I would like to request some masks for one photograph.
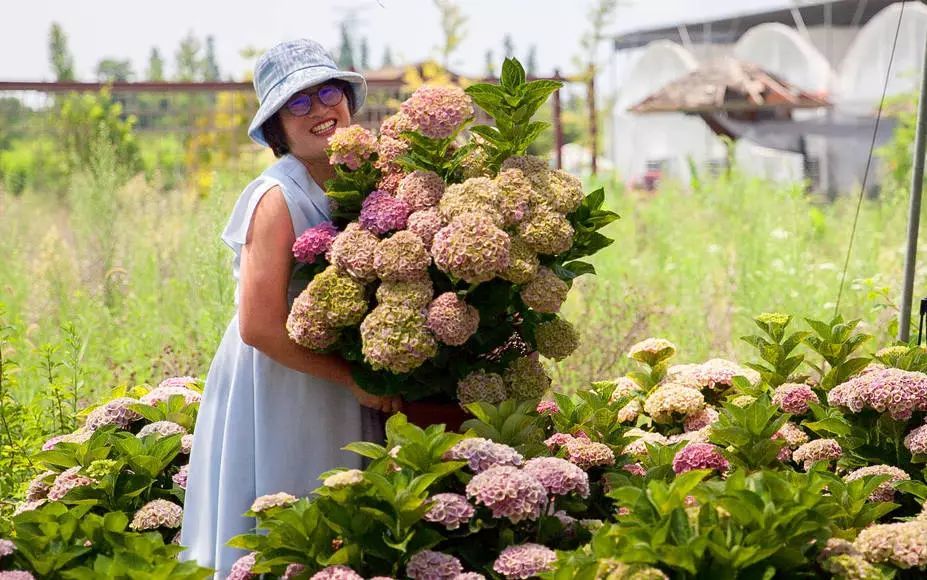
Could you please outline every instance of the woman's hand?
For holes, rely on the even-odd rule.
[[[352,381],[348,388],[349,388],[355,397],[362,406],[370,408],[387,413],[393,413],[401,411],[402,405],[402,399],[398,396],[379,396],[368,393]]]

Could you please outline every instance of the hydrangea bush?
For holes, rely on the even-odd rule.
[[[612,242],[596,231],[619,216],[601,208],[605,198],[602,189],[585,196],[580,179],[550,167],[547,161],[526,155],[527,148],[548,124],[528,121],[560,83],[540,80],[528,82],[518,61],[507,59],[499,85],[477,84],[469,87],[421,86],[383,123],[377,136],[357,126],[340,129],[330,139],[330,158],[337,176],[325,185],[332,209],[332,221],[315,226],[299,236],[293,250],[297,274],[307,280],[307,287],[293,303],[287,326],[291,339],[314,351],[335,352],[352,363],[357,384],[375,394],[400,394],[407,400],[497,403],[507,398],[539,399],[551,382],[540,364],[520,361],[526,350],[559,362],[577,349],[579,333],[557,314],[575,277],[595,271],[583,260]],[[496,126],[472,126],[476,106],[496,120]],[[497,381],[473,377],[504,377],[503,389]]]

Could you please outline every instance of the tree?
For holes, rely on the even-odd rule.
[[[130,60],[126,59],[122,60],[113,58],[105,58],[98,63],[96,70],[97,79],[101,82],[127,82],[131,80],[134,75]]]
[[[74,59],[67,46],[67,38],[63,30],[60,25],[56,23],[52,23],[49,35],[49,51],[52,69],[55,75],[56,80],[61,81],[74,81]]]
[[[513,58],[515,55],[515,49],[514,44],[512,38],[510,34],[506,34],[503,39],[503,53],[506,58]]]
[[[150,81],[164,81],[164,62],[157,47],[152,47],[149,57],[148,64],[148,68],[146,72],[146,78]]]
[[[536,45],[532,44],[527,55],[526,59],[526,63],[525,67],[527,75],[532,77],[537,75],[536,49]]]
[[[212,35],[206,37],[206,51],[202,65],[202,69],[203,79],[207,81],[216,81],[220,79],[220,72],[215,51],[215,39]]]
[[[338,66],[344,69],[355,69],[355,62],[353,48],[352,35],[347,20],[341,22],[341,44],[339,49]]]
[[[467,20],[460,8],[454,0],[433,0],[435,5],[439,12],[440,16],[440,24],[444,36],[443,43],[438,48],[444,68],[448,70],[450,63],[452,54],[456,51],[463,39],[465,33],[464,26]]]
[[[369,49],[368,42],[366,37],[362,37],[360,47],[360,64],[361,70],[369,70]]]
[[[176,78],[180,81],[193,81],[199,78],[200,74],[201,63],[199,54],[201,48],[199,40],[198,41],[191,31],[182,39],[175,56],[176,62]]]
[[[588,13],[589,28],[581,40],[581,46],[584,52],[584,62],[580,63],[582,70],[589,75],[594,75],[597,70],[597,56],[599,43],[602,37],[602,32],[612,19],[620,0],[597,0]]]
[[[392,67],[394,64],[391,48],[389,46],[385,46],[382,62],[382,68]]]
[[[496,75],[496,68],[495,64],[494,55],[492,49],[488,49],[485,54],[485,58],[486,74],[487,78],[494,78]]]

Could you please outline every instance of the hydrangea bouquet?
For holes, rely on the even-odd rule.
[[[401,105],[400,111],[383,122],[378,137],[357,125],[338,130],[330,140],[329,154],[337,176],[326,184],[334,221],[312,227],[299,237],[292,251],[311,281],[294,302],[287,325],[292,340],[314,351],[336,352],[354,364],[357,384],[375,394],[401,394],[405,399],[497,403],[507,398],[539,398],[551,383],[534,352],[559,361],[575,350],[578,336],[572,325],[557,315],[575,277],[595,271],[584,259],[613,242],[597,231],[619,216],[602,208],[604,190],[585,195],[579,179],[525,152],[548,124],[530,119],[562,83],[546,80],[527,81],[523,67],[513,58],[504,63],[500,84],[475,84],[467,88],[423,86]],[[472,125],[475,104],[494,119],[494,126]]]

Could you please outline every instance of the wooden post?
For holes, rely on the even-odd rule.
[[[591,172],[594,176],[597,172],[597,146],[598,132],[596,106],[595,83],[595,67],[591,65],[589,70],[588,91],[588,102],[591,144]]]
[[[555,137],[555,156],[557,169],[562,169],[562,159],[563,135],[560,93],[560,89],[553,92],[552,105],[552,114]],[[554,80],[561,80],[560,74],[559,70],[555,70]]]

